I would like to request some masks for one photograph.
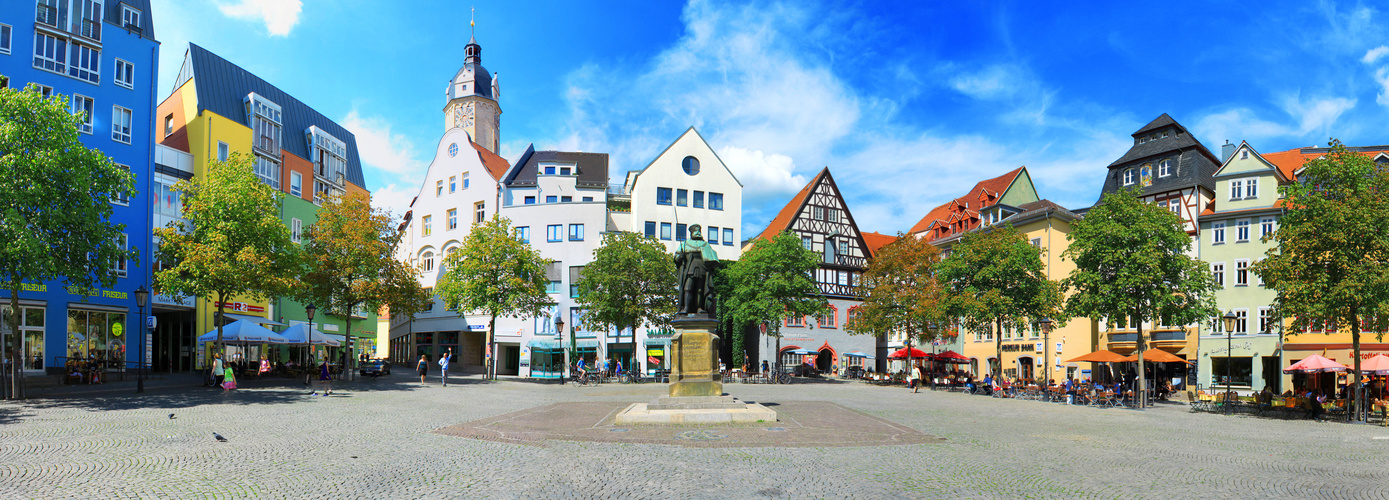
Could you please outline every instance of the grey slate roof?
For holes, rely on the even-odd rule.
[[[446,92],[446,102],[468,95],[478,95],[496,100],[492,90],[492,77],[489,73],[481,64],[481,47],[477,44],[475,39],[471,39],[465,50],[470,48],[476,51],[477,57],[465,57],[465,62],[451,81]],[[464,94],[456,94],[456,84],[467,82],[469,90]]]
[[[577,187],[606,189],[608,180],[608,153],[567,152],[555,151],[534,151],[532,144],[510,170],[503,183],[509,187],[535,186],[540,162],[551,162],[572,163],[576,165],[577,173]]]
[[[153,28],[150,3],[149,0],[119,0],[117,1],[108,1],[104,8],[103,21],[114,26],[123,26],[122,11],[121,4],[128,5],[133,8],[140,11],[140,24],[141,31],[140,36],[151,40],[156,40]]]
[[[368,188],[365,183],[354,134],[305,104],[248,71],[195,44],[189,43],[188,59],[192,66],[195,80],[199,113],[206,110],[243,124],[249,124],[244,99],[253,92],[268,99],[282,108],[282,149],[312,162],[306,135],[309,126],[317,126],[347,144],[346,178],[349,182],[364,189]]]
[[[1158,162],[1164,159],[1172,160],[1174,171],[1171,176],[1161,177],[1154,171],[1151,185],[1143,189],[1144,194],[1158,193],[1175,190],[1195,185],[1214,192],[1214,177],[1222,162],[1193,136],[1179,123],[1165,113],[1131,135],[1135,138],[1135,144],[1120,158],[1109,165],[1102,193],[1116,192],[1123,187],[1121,175],[1125,169],[1152,162],[1156,171]],[[1159,131],[1169,132],[1168,137],[1139,143],[1138,138]]]

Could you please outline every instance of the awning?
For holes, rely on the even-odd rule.
[[[669,346],[671,342],[670,338],[648,338],[644,340],[644,345],[649,346]]]
[[[546,350],[557,350],[566,349],[570,347],[569,341],[564,341],[533,339],[527,344],[528,348]],[[580,349],[590,349],[597,348],[598,344],[597,339],[578,339],[574,344]]]
[[[230,313],[223,313],[223,317],[233,321],[241,320],[257,324],[280,326],[284,326],[284,323],[278,322],[264,317],[249,315]]]
[[[858,351],[849,352],[842,355],[846,357],[861,358],[872,358],[873,356],[868,355],[864,353]]]

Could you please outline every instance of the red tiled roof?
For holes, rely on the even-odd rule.
[[[1315,158],[1321,155],[1315,154],[1307,154],[1305,155],[1300,152],[1301,148],[1295,148],[1290,150],[1270,153],[1266,153],[1261,155],[1265,160],[1277,167],[1281,175],[1286,179],[1292,180],[1295,179],[1293,172],[1300,168],[1309,159]]]
[[[1008,188],[1025,168],[1025,165],[997,177],[978,182],[969,192],[966,196],[953,199],[933,209],[908,231],[910,235],[927,230],[933,222],[949,220],[952,212],[952,205],[958,205],[962,207],[969,207],[969,215],[977,214],[978,209],[996,203],[1004,190]],[[977,202],[981,194],[986,196],[992,193],[994,200],[983,205]],[[975,203],[970,205],[971,197],[974,197]]]
[[[886,235],[875,232],[863,232],[861,234],[870,256],[876,256],[882,247],[897,240],[897,236]]]
[[[470,140],[469,141],[470,145],[477,151],[481,160],[491,176],[496,180],[500,181],[510,167],[510,165],[505,159],[498,155]]]
[[[764,231],[758,235],[758,238],[770,241],[775,235],[789,229],[792,221],[797,214],[800,208],[813,189],[820,181],[822,177],[828,174],[827,166],[793,197],[790,201],[772,220]]]

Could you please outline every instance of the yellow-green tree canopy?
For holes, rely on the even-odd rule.
[[[721,295],[723,303],[718,305],[718,314],[736,330],[752,325],[765,325],[767,334],[777,338],[777,349],[780,350],[780,330],[783,320],[788,317],[825,314],[829,309],[828,302],[822,294],[812,274],[820,261],[816,254],[803,247],[800,238],[786,230],[770,240],[756,239],[752,247],[733,263],[723,268],[718,286],[725,290]],[[741,359],[741,346],[734,345],[734,359]]]
[[[883,335],[893,331],[908,332],[908,345],[914,340],[927,341],[940,337],[949,322],[946,313],[946,290],[937,277],[937,268],[941,260],[940,250],[923,239],[899,233],[896,240],[883,247],[873,256],[857,290],[863,303],[849,319],[846,327],[851,334]]]
[[[652,238],[632,232],[605,233],[601,247],[594,250],[594,260],[585,266],[577,285],[578,301],[585,309],[585,320],[590,325],[601,329],[634,330],[643,326],[668,326],[675,309],[677,291],[675,266],[664,245]]]
[[[175,296],[195,296],[217,301],[219,315],[223,313],[224,304],[233,297],[248,296],[263,300],[288,294],[299,286],[299,254],[297,246],[291,242],[289,229],[280,218],[278,204],[281,193],[260,180],[254,173],[252,157],[238,153],[223,161],[211,161],[204,175],[179,182],[174,189],[182,193],[184,221],[177,221],[154,231],[160,242],[158,254],[165,267],[156,273],[156,291]],[[222,349],[222,328],[218,326],[217,350]]]

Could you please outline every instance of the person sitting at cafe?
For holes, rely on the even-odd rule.
[[[1325,412],[1322,404],[1324,401],[1324,396],[1319,388],[1316,390],[1308,393],[1306,403],[1310,412],[1310,417],[1316,419]]]

